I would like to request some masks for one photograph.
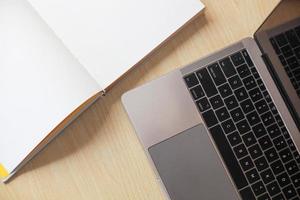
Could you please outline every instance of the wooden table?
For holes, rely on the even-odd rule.
[[[45,199],[64,200],[90,199],[105,200],[140,200],[144,199],[159,200],[164,198],[140,144],[122,106],[120,98],[124,92],[155,78],[183,65],[187,64],[197,59],[238,40],[252,35],[262,22],[280,0],[202,0],[206,7],[204,15],[198,17],[130,72],[115,86],[109,92],[104,98],[99,100],[82,115],[43,151],[21,170],[9,184],[0,184],[0,200],[41,200]]]

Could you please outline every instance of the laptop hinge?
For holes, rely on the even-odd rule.
[[[299,117],[288,95],[283,86],[283,85],[274,69],[269,57],[266,53],[262,53],[261,57],[266,65],[268,70],[272,77],[281,95],[289,110],[294,121],[295,121],[296,125],[300,132],[300,115]]]

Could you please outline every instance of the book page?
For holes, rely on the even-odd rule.
[[[154,49],[204,8],[204,5],[198,0],[74,0],[28,0],[41,16],[68,48],[104,89],[106,88],[137,63]]]
[[[82,66],[72,54],[66,49],[62,43],[26,0],[1,0],[0,5],[0,109],[0,164],[10,173],[49,133],[73,111],[83,103],[96,94],[102,90],[97,83]]]

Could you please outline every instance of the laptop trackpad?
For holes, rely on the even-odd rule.
[[[164,184],[172,200],[197,200],[201,199],[212,200],[221,200],[219,199],[229,200],[238,199],[237,193],[229,179],[219,157],[214,148],[206,130],[203,124],[200,124],[160,143],[149,148],[149,152]]]

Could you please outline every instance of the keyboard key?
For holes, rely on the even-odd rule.
[[[282,127],[281,130],[282,134],[286,139],[290,138],[290,136],[288,130],[284,127]]]
[[[293,55],[293,52],[290,46],[291,45],[287,45],[285,46],[281,48],[280,47],[282,54],[283,52],[284,57],[289,57]]]
[[[284,196],[281,194],[280,194],[276,195],[276,196],[271,199],[273,200],[285,200]]]
[[[223,85],[218,88],[219,91],[222,97],[225,98],[232,94],[232,91],[228,83],[227,83]]]
[[[292,185],[290,185],[282,189],[283,192],[286,198],[289,199],[297,195],[296,191]]]
[[[255,67],[251,68],[250,72],[251,70],[252,74],[256,80],[257,79],[260,78],[259,74],[256,68]]]
[[[257,88],[255,88],[249,91],[249,93],[250,97],[253,102],[255,102],[263,98],[263,97],[259,89]]]
[[[210,131],[211,135],[214,140],[219,151],[224,161],[231,176],[235,183],[237,188],[240,189],[248,185],[246,178],[240,167],[228,142],[222,129],[219,125],[216,126],[210,129]]]
[[[233,148],[236,155],[238,159],[239,159],[247,155],[248,154],[246,148],[243,144],[241,144]]]
[[[265,156],[264,158],[263,156],[254,161],[255,165],[259,172],[260,171],[264,170],[269,167],[269,165],[266,159],[265,160]]]
[[[287,173],[285,172],[277,176],[277,180],[280,186],[283,187],[284,187],[291,183],[290,179]]]
[[[239,52],[236,53],[232,55],[231,56],[232,61],[235,66],[238,66],[244,63],[245,62],[241,53]]]
[[[266,190],[264,184],[263,185],[262,181],[260,181],[252,185],[252,189],[254,192],[256,196],[263,194],[265,191],[266,193]]]
[[[280,129],[277,124],[274,124],[272,125],[268,127],[267,126],[267,131],[272,139],[273,138],[274,138],[280,135],[281,135],[281,133]]]
[[[221,123],[221,125],[226,134],[230,133],[236,130],[236,128],[232,120],[230,119],[227,120]]]
[[[277,123],[280,127],[284,126],[284,124],[281,117],[279,116],[281,115],[277,115],[276,114],[275,119]]]
[[[250,99],[246,99],[246,100],[240,103],[241,107],[245,114],[246,114],[254,110],[255,109],[253,105],[253,104]]]
[[[286,60],[288,64],[290,69],[293,70],[299,67],[299,63],[296,57],[294,56],[291,57],[287,59]]]
[[[299,187],[300,185],[300,173],[298,173],[292,176],[291,177],[292,183],[293,183],[295,187]]]
[[[246,121],[245,119],[241,121],[236,124],[236,126],[238,130],[241,135],[246,133],[251,130],[249,125],[247,121],[247,119]]]
[[[231,95],[233,96],[229,96],[228,98],[224,99],[225,104],[228,110],[234,109],[234,108],[238,107],[238,103],[235,97],[236,96]]]
[[[244,142],[247,147],[248,147],[256,143],[256,139],[253,133],[251,132],[248,133],[242,136]]]
[[[196,102],[196,103],[200,111],[202,112],[207,110],[211,107],[209,102],[206,97],[205,97],[197,101]]]
[[[277,42],[277,44],[281,47],[289,43],[288,42],[288,41],[284,34],[280,34],[275,37],[275,38]]]
[[[265,99],[267,102],[268,103],[272,102],[272,101],[271,97],[267,91],[265,91],[264,90],[263,95],[265,98]]]
[[[192,74],[185,76],[184,79],[186,83],[186,84],[188,87],[189,88],[190,88],[198,84],[199,84],[198,80],[195,74],[193,72]]]
[[[290,30],[285,33],[286,37],[289,42],[289,43],[292,47],[296,47],[300,45],[300,42],[297,36],[295,31],[294,30]]]
[[[269,107],[271,111],[273,114],[273,115],[277,115],[278,113],[277,109],[272,101],[269,105]]]
[[[204,112],[202,115],[205,122],[208,127],[211,127],[217,124],[218,122],[217,117],[216,119],[215,113],[211,110],[207,110],[209,111]]]
[[[266,113],[261,115],[261,119],[262,119],[264,125],[267,126],[268,126],[275,122],[275,120],[270,111]]]
[[[235,95],[239,102],[240,102],[248,98],[248,95],[244,87],[242,87],[234,91]]]
[[[245,173],[248,180],[250,184],[255,182],[260,179],[259,175],[256,169],[254,168]]]
[[[228,81],[230,85],[233,90],[238,88],[242,86],[242,82],[238,76],[239,75],[236,75],[228,79]]]
[[[276,149],[279,151],[284,148],[287,147],[287,144],[284,139],[283,136],[281,136],[276,138],[273,140],[273,144],[274,143]]]
[[[264,183],[267,184],[274,180],[275,180],[275,178],[271,170],[269,169],[266,170],[262,172],[261,173],[261,177]]]
[[[268,135],[267,135],[263,137],[258,140],[260,145],[263,150],[269,149],[269,148],[273,146],[273,145]]]
[[[248,64],[244,64],[239,67],[237,67],[237,71],[241,78],[244,78],[250,75],[251,73],[247,65]]]
[[[266,152],[265,150],[265,155],[267,159],[270,163],[278,159],[279,158],[277,153],[274,147],[270,149],[269,148]]]
[[[228,139],[232,147],[233,146],[234,146],[241,143],[242,141],[240,135],[239,136],[238,131],[237,133],[236,131],[228,135]]]
[[[221,122],[229,118],[230,116],[226,108],[224,107],[221,108],[217,110],[216,111],[217,118],[218,118],[220,122]]]
[[[260,196],[259,196],[257,200],[271,200],[271,199],[268,194],[269,193],[266,193],[264,194]]]
[[[249,67],[250,67],[254,66],[252,61],[247,51],[248,50],[242,50],[242,55],[243,53],[244,58],[246,61]]]
[[[254,167],[254,165],[250,157],[251,156],[248,156],[240,160],[240,163],[243,170],[246,171]]]
[[[255,159],[261,156],[262,156],[262,151],[258,144],[257,144],[255,145],[254,145],[250,147],[249,147],[248,151],[249,150],[250,155],[252,159]]]
[[[257,138],[259,138],[263,136],[267,133],[266,130],[262,124],[263,123],[260,123],[252,127],[254,133]]]
[[[237,107],[239,108],[233,109],[235,110],[230,111],[230,113],[232,117],[234,122],[237,122],[243,119],[244,117],[244,115],[241,109],[242,108]]]
[[[279,57],[280,61],[283,66],[287,65],[287,63],[284,57],[285,56],[280,55]]]
[[[273,196],[279,193],[281,192],[279,191],[281,191],[279,186],[277,182],[275,181],[271,183],[266,186],[268,191],[271,196]]]
[[[220,96],[221,95],[217,95],[215,96],[211,98],[210,97],[210,102],[213,108],[216,109],[217,109],[223,106],[224,105],[223,101]]]
[[[206,68],[203,68],[196,72],[198,78],[207,96],[210,97],[218,93],[218,92],[208,72]]]
[[[276,53],[276,54],[280,54],[280,50],[277,44],[277,43],[274,38],[271,38],[270,41]]]
[[[269,108],[267,102],[263,99],[261,99],[261,100],[257,102],[254,104],[259,114],[261,114],[269,110]]]
[[[216,85],[218,86],[226,82],[226,79],[218,63],[215,63],[213,64],[209,66],[208,65],[208,69]]]
[[[252,126],[260,122],[261,122],[260,118],[256,111],[254,111],[246,115],[246,117],[250,125]]]
[[[226,77],[228,77],[228,78],[236,74],[237,73],[229,57],[225,58],[219,62],[222,69]]]
[[[250,187],[247,187],[242,190],[240,192],[242,199],[253,200],[255,200],[256,199]]]
[[[292,140],[293,139],[289,139],[288,138],[287,143],[291,151],[295,151],[296,149],[296,148]]]
[[[281,158],[281,160],[284,162],[282,163],[287,163],[289,161],[293,159],[293,157],[289,149],[287,148],[279,152],[279,154]]]
[[[284,171],[285,171],[284,167],[281,161],[279,160],[276,161],[272,163],[270,164],[272,165],[270,165],[275,175],[282,173]]]
[[[191,89],[190,90],[190,91],[192,95],[194,100],[196,100],[204,96],[205,95],[203,90],[201,86],[199,85]]]
[[[261,79],[257,79],[257,82],[258,86],[260,89],[262,91],[266,90],[265,86],[262,80]]]
[[[290,161],[289,163],[285,164],[286,169],[289,175],[292,175],[298,172],[299,172],[299,168],[297,164],[294,160]]]
[[[253,88],[257,86],[256,82],[253,76],[250,76],[248,77],[244,79],[243,78],[243,82],[247,90],[253,89]]]
[[[300,164],[300,156],[298,152],[297,151],[293,153],[295,159],[298,164]]]

